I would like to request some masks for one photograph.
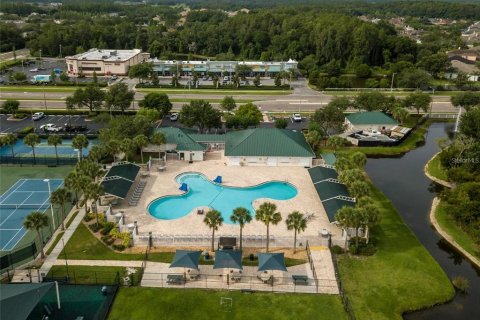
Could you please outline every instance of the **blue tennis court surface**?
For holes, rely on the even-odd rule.
[[[9,250],[13,249],[26,233],[23,224],[25,217],[33,211],[45,212],[50,207],[48,183],[41,179],[20,179],[6,192],[0,196],[0,250]],[[63,183],[63,179],[50,179],[50,187],[52,192],[59,188]]]

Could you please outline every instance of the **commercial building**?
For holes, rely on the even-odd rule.
[[[149,53],[143,53],[140,49],[126,50],[100,49],[93,48],[86,52],[72,56],[67,56],[66,61],[68,74],[69,76],[92,75],[95,71],[97,75],[127,75],[130,66],[132,66],[144,62],[149,59]]]
[[[398,124],[398,122],[384,113],[382,112],[358,112],[350,114],[345,117],[345,124],[348,131],[377,131],[382,132],[390,129]]]
[[[236,65],[245,65],[250,67],[252,71],[250,75],[252,77],[258,74],[263,77],[269,77],[283,71],[293,70],[297,68],[298,62],[291,59],[287,61],[274,61],[270,62],[260,61],[189,61],[159,60],[155,58],[148,61],[153,63],[153,69],[159,76],[169,76],[178,72],[182,75],[190,75],[194,72],[200,75],[215,74],[222,76],[228,76],[235,73]]]

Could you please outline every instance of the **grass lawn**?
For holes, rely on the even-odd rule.
[[[238,291],[220,291],[192,289],[148,288],[134,287],[130,288],[121,288],[118,292],[109,315],[108,320],[125,319],[135,320],[162,319],[187,319],[204,320],[219,319],[253,319],[257,320],[264,319],[274,319],[278,320],[285,319],[316,319],[320,320],[327,319],[338,320],[347,319],[339,296],[332,295],[261,293],[245,294]],[[221,297],[232,298],[232,307],[230,312],[226,312],[220,305]]]
[[[50,254],[57,244],[61,238],[64,234],[64,231],[60,231],[62,232],[59,232],[53,241],[49,248],[45,253],[46,255],[50,255]]]
[[[344,91],[334,91],[326,90],[321,92],[325,94],[325,95],[338,96],[355,96],[359,94],[361,92],[367,92],[372,91],[374,90]],[[414,91],[395,91],[391,92],[388,90],[384,91],[380,91],[388,95],[392,94],[395,96],[406,96],[412,93]],[[435,96],[453,96],[459,93],[461,91],[435,91],[434,97]],[[430,91],[424,91],[427,93],[432,94],[432,92]]]
[[[436,178],[441,180],[448,181],[448,178],[445,170],[441,163],[439,154],[438,154],[430,161],[427,167],[427,172],[432,176]]]
[[[449,215],[444,205],[440,202],[436,209],[435,214],[437,221],[442,229],[446,232],[465,250],[474,256],[480,259],[480,246],[475,243],[468,234],[463,231],[457,224],[453,217]]]
[[[68,265],[68,274],[72,282],[79,284],[115,284],[117,273],[122,278],[127,276],[126,269],[125,267],[114,267],[92,266],[80,266]],[[63,278],[67,276],[67,268],[63,265],[55,265],[50,270],[46,277]],[[138,284],[139,268],[131,268],[137,270],[133,277],[134,284]]]
[[[76,90],[77,88],[81,88],[83,87],[69,86],[47,86],[34,85],[30,86],[1,86],[0,91],[9,92],[72,92]]]
[[[402,319],[402,313],[427,307],[450,300],[454,295],[454,290],[450,280],[438,264],[404,223],[389,200],[377,189],[372,186],[370,196],[375,200],[381,212],[381,221],[379,225],[372,229],[372,237],[376,240],[378,251],[374,256],[365,258],[351,257],[345,255],[339,256],[339,269],[344,289],[351,302],[357,319]]]
[[[0,192],[3,193],[9,189],[18,180],[23,178],[28,179],[38,179],[51,178],[49,179],[63,178],[70,172],[73,170],[73,166],[66,166],[50,167],[38,165],[34,166],[13,166],[1,165],[0,168]]]
[[[292,93],[292,91],[286,90],[244,90],[222,89],[190,89],[190,90],[182,88],[178,89],[164,88],[140,88],[136,91],[145,93],[154,92],[159,92],[169,94],[209,94],[207,95],[215,94],[222,95],[226,94],[233,95],[287,95]]]
[[[77,260],[124,260],[139,261],[144,259],[144,253],[121,253],[113,251],[104,244],[93,235],[84,224],[80,224],[66,245],[66,248],[68,259]],[[161,262],[169,263],[173,260],[174,252],[151,252],[148,257],[148,261]],[[287,267],[305,263],[305,260],[299,259],[286,258],[285,261]],[[248,257],[243,258],[243,265],[254,266],[258,266],[258,260],[250,261]],[[207,261],[201,259],[200,264],[208,265],[213,264],[213,260]],[[61,258],[64,254],[63,250],[60,256]]]

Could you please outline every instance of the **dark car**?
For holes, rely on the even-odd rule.
[[[65,123],[65,127],[64,128],[65,132],[84,132],[88,130],[87,126],[81,125],[72,125],[68,123]]]

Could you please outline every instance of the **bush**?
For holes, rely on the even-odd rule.
[[[284,129],[288,126],[288,122],[287,119],[283,118],[277,118],[275,121],[275,127],[280,129]]]
[[[19,132],[19,136],[24,136],[30,133],[33,133],[34,132],[34,128],[32,126],[28,126],[24,128]]]
[[[371,71],[370,67],[366,64],[359,64],[355,70],[356,76],[359,78],[366,78],[370,77],[371,73]]]
[[[469,288],[469,283],[467,278],[461,276],[457,276],[452,279],[452,283],[456,290],[460,292],[464,293],[468,292]]]
[[[337,245],[334,245],[331,249],[332,253],[336,254],[340,254],[344,253],[344,252],[343,248]]]
[[[126,247],[122,244],[113,244],[112,247],[114,250],[121,251],[125,250]]]
[[[23,113],[16,113],[14,117],[16,119],[23,119],[27,117],[27,114]]]
[[[104,235],[108,235],[113,228],[115,227],[115,223],[111,222],[106,222],[108,223],[105,223],[102,230],[101,229],[101,234]]]
[[[376,250],[376,248],[373,242],[371,241],[367,244],[365,238],[358,237],[358,245],[357,247],[356,241],[356,237],[352,237],[350,241],[349,250],[350,254],[356,255],[369,256],[375,254]]]
[[[84,217],[84,221],[87,222],[91,221],[95,217],[93,213],[92,212],[88,212]]]
[[[108,235],[104,236],[102,236],[101,239],[105,244],[109,246],[113,244],[115,240],[114,238]]]
[[[89,224],[89,228],[95,233],[99,231],[102,227],[100,224],[96,225],[98,224],[94,223],[90,225]]]

